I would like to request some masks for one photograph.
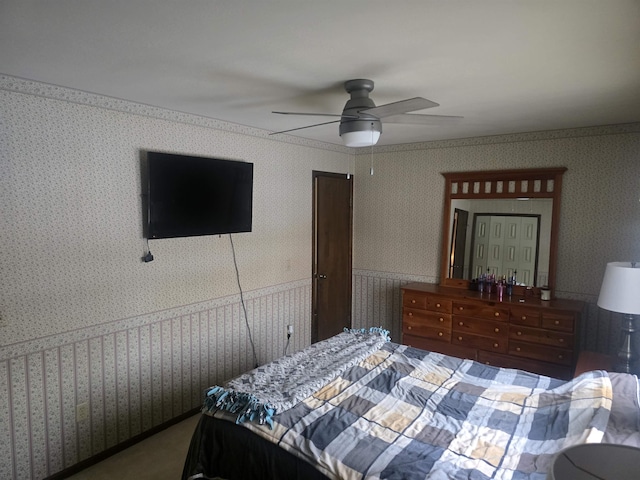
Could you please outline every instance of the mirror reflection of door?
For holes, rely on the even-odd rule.
[[[486,214],[474,214],[472,245],[471,249],[473,253],[471,261],[470,274],[471,278],[477,278],[484,273],[494,274],[497,279],[503,276],[509,277],[517,271],[517,283],[525,285],[534,285],[537,275],[539,233],[540,229],[540,215],[516,215]]]
[[[468,218],[469,212],[461,209],[455,208],[454,213],[451,240],[452,238],[450,253],[450,265],[449,278],[455,278],[460,279],[464,278],[465,252]]]
[[[538,239],[537,245],[531,249],[531,259],[537,253],[537,262],[535,274],[518,270],[520,281],[529,285],[540,286],[547,285],[549,278],[551,234],[553,202],[552,198],[519,199],[456,199],[451,201],[451,209],[450,220],[447,235],[447,277],[451,278],[454,257],[457,257],[457,247],[455,254],[452,250],[455,244],[452,237],[455,210],[463,210],[469,213],[464,253],[464,257],[463,279],[468,280],[477,278],[479,274],[486,273],[489,251],[488,243],[483,245],[478,238],[474,239],[476,232],[475,221],[477,215],[490,215],[517,216],[531,218],[540,217],[539,224],[537,231]],[[480,254],[484,254],[484,262],[481,268],[476,266],[479,272],[474,271],[473,258]],[[505,272],[517,269],[510,266],[502,266]],[[499,275],[507,275],[507,273],[495,273]],[[486,229],[487,236],[490,230]]]

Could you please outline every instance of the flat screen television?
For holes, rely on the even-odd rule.
[[[155,239],[246,232],[251,232],[252,223],[253,164],[248,162],[155,152],[147,152],[147,207],[148,205],[146,232],[147,238]]]

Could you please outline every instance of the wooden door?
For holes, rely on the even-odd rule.
[[[351,328],[352,262],[352,199],[353,175],[347,180],[346,175],[321,172],[313,172],[313,293],[312,342],[320,341],[341,332],[345,326]]]

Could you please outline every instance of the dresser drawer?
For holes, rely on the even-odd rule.
[[[412,308],[403,308],[403,322],[411,321],[416,322],[420,321],[431,326],[444,326],[450,329],[451,327],[451,314],[442,313],[425,310],[421,310]]]
[[[405,291],[403,294],[403,306],[408,307],[425,309],[427,304],[427,298],[426,294],[422,293],[409,291]]]
[[[424,294],[417,292],[405,291],[403,297],[403,307],[424,309],[444,313],[451,313],[452,309],[452,301],[448,299],[444,299],[438,296]]]
[[[471,316],[503,321],[507,321],[509,318],[509,310],[508,308],[495,305],[487,304],[459,302],[453,301],[453,313],[459,315]]]
[[[436,340],[450,342],[451,340],[451,332],[450,328],[444,326],[440,327],[427,325],[423,323],[408,321],[403,322],[403,334],[421,337]]]
[[[572,334],[551,330],[546,330],[538,328],[534,328],[517,325],[511,325],[509,333],[510,338],[518,341],[522,341],[552,346],[560,348],[573,349],[574,343],[574,337]]]
[[[435,311],[443,313],[452,313],[452,301],[438,297],[428,296],[426,300],[426,308],[429,310]]]
[[[503,353],[507,353],[507,345],[508,343],[506,338],[494,338],[472,334],[465,334],[457,332],[452,332],[451,341],[453,344],[462,345],[467,347]]]
[[[543,328],[546,328],[571,332],[574,331],[574,316],[565,314],[546,312],[542,312],[542,320],[541,324]]]
[[[536,344],[532,344],[511,340],[509,343],[509,354],[517,356],[535,359],[569,366],[572,365],[573,356],[572,351],[554,347]]]
[[[455,319],[452,323],[452,329],[457,334],[475,334],[482,335],[497,339],[505,339],[508,335],[508,326],[502,322],[498,321],[475,318],[456,315]]]
[[[512,307],[510,311],[510,322],[516,324],[528,326],[536,327],[540,326],[540,321],[541,317],[539,309],[528,308]]]

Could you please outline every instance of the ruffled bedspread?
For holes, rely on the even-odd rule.
[[[207,391],[202,412],[211,412],[222,410],[236,415],[236,423],[251,422],[273,426],[271,416],[288,410],[338,377],[349,368],[359,363],[381,348],[389,340],[389,331],[379,328],[349,330],[257,368],[231,380],[224,387],[214,386]]]

